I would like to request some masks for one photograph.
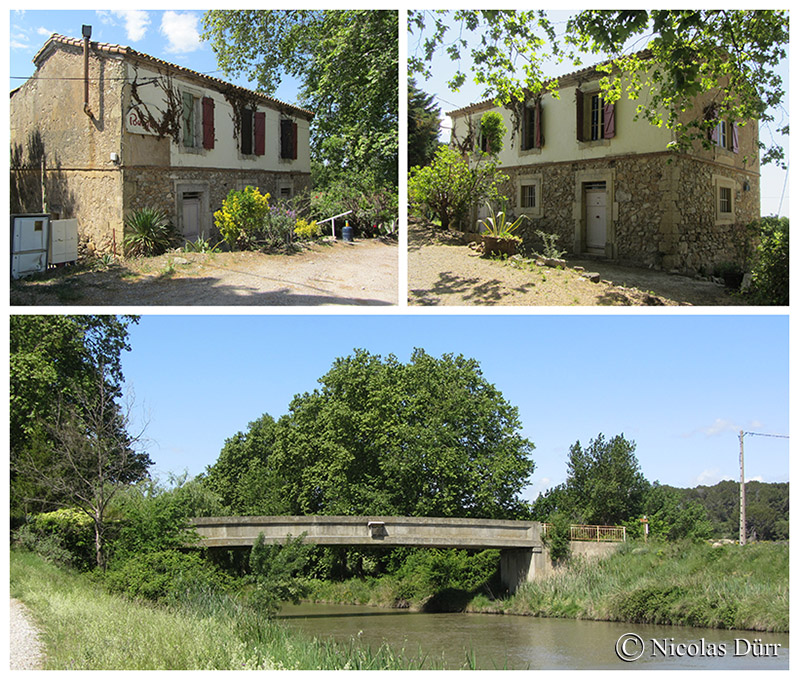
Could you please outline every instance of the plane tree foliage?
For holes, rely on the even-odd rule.
[[[329,179],[332,167],[355,173],[369,173],[378,184],[396,185],[398,153],[398,23],[397,12],[382,10],[212,10],[205,12],[203,38],[211,43],[221,70],[229,77],[247,76],[264,94],[272,95],[285,75],[301,80],[299,104],[315,113],[311,128],[311,160],[328,170],[323,175]]]
[[[475,360],[449,354],[436,358],[417,348],[408,363],[360,350],[335,361],[314,391],[295,396],[286,414],[273,423],[267,416],[227,442],[219,460],[206,473],[208,484],[237,486],[251,474],[262,482],[263,503],[257,508],[247,505],[247,493],[229,493],[233,512],[347,515],[383,515],[516,518],[527,510],[519,495],[534,470],[533,444],[521,435],[518,412],[484,376]],[[261,440],[258,436],[267,427],[271,435]]]
[[[789,13],[783,10],[584,10],[572,15],[561,34],[545,11],[480,10],[414,10],[409,13],[409,73],[430,76],[432,57],[443,50],[457,65],[449,86],[456,91],[466,80],[468,71],[501,106],[549,91],[558,97],[557,80],[544,73],[547,60],[568,61],[581,68],[581,54],[596,54],[600,62],[601,87],[608,102],[625,96],[638,101],[638,115],[655,125],[666,125],[675,131],[674,149],[685,150],[697,140],[707,145],[707,133],[722,120],[736,121],[758,119],[769,124],[773,133],[788,135],[788,125],[776,124],[769,110],[781,108],[786,92],[777,67],[785,57],[789,41]],[[689,117],[681,116],[698,93],[716,91],[715,106]],[[773,139],[763,146],[762,163],[783,161],[783,147]],[[472,64],[463,68],[462,61]]]

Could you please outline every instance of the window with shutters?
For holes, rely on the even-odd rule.
[[[240,115],[240,133],[241,137],[240,144],[240,151],[242,155],[249,155],[262,156],[265,152],[265,112],[261,112],[248,109],[242,109]]]
[[[209,97],[199,97],[185,90],[182,94],[182,115],[181,119],[182,129],[181,142],[185,150],[192,151],[203,149],[209,150],[214,148],[215,133],[214,122],[214,100]]]
[[[739,149],[738,128],[735,122],[731,122],[724,120],[720,120],[711,133],[711,139],[714,144],[719,147],[725,149],[734,153],[738,153]]]
[[[579,142],[596,142],[612,139],[616,134],[615,104],[606,102],[599,91],[593,92],[584,92],[578,88],[576,92],[576,137]]]
[[[731,178],[714,174],[713,180],[715,207],[715,224],[732,224],[735,220],[736,181]]]
[[[541,100],[537,99],[535,102],[525,107],[523,116],[521,142],[520,149],[523,151],[528,151],[541,149],[544,145],[542,110]]]
[[[282,119],[280,125],[280,138],[281,142],[280,147],[280,152],[281,159],[288,160],[295,160],[298,156],[298,146],[297,123],[289,119]]]

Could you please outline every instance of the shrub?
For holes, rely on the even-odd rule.
[[[247,186],[243,191],[231,190],[223,202],[221,209],[214,213],[215,223],[225,241],[233,248],[248,249],[253,247],[261,234],[270,209],[269,202],[269,194],[261,194],[258,188]]]
[[[303,543],[305,534],[293,539],[289,536],[284,544],[267,545],[262,532],[251,549],[249,564],[251,572],[248,579],[254,586],[250,594],[250,602],[268,616],[272,616],[279,610],[281,601],[290,601],[297,603],[309,591],[306,582],[299,578],[298,574],[305,566],[313,547]]]
[[[774,305],[789,305],[789,218],[771,216],[762,218],[757,225],[760,236],[760,242],[756,250],[756,261],[752,271],[753,276],[751,290],[753,300],[759,304]]]
[[[111,591],[122,593],[132,598],[141,598],[154,601],[179,600],[184,591],[193,591],[204,587],[212,590],[225,589],[230,585],[230,578],[206,561],[197,553],[185,553],[174,549],[135,555],[106,572],[103,580]]]
[[[308,221],[302,218],[297,221],[294,231],[295,236],[301,239],[314,239],[319,237],[322,231],[320,226],[315,220]]]
[[[493,160],[485,158],[479,160],[471,166],[469,160],[454,149],[443,145],[439,147],[434,160],[430,166],[412,168],[409,174],[408,187],[408,197],[412,208],[422,215],[430,213],[439,219],[443,229],[448,229],[451,225],[462,228],[466,227],[465,221],[472,208],[488,200],[497,200],[501,198],[498,188],[508,177],[497,170],[497,163]]]
[[[16,543],[23,548],[35,552],[55,564],[83,569],[90,569],[94,563],[94,526],[92,520],[80,509],[66,508],[50,512],[38,514],[16,532],[14,538]]]
[[[375,237],[385,230],[385,225],[396,221],[398,212],[398,201],[396,189],[376,186],[370,183],[369,178],[356,176],[347,180],[338,180],[322,190],[315,190],[310,197],[310,209],[312,216],[318,220],[322,220],[351,211],[346,217],[358,236]]]
[[[31,524],[25,524],[16,531],[13,535],[14,544],[21,549],[34,553],[49,562],[59,566],[74,567],[76,562],[75,556],[65,548],[61,539],[56,536],[43,536],[36,533]]]
[[[163,254],[175,242],[175,231],[164,211],[151,208],[143,208],[131,212],[125,220],[128,233],[124,239],[126,254],[134,256],[151,256]]]
[[[571,555],[570,539],[571,535],[571,519],[565,512],[555,512],[550,516],[548,529],[544,539],[544,544],[548,547],[551,561],[555,563],[561,563],[567,561]]]
[[[483,114],[480,123],[480,131],[483,142],[483,150],[488,153],[495,155],[502,151],[503,145],[503,140],[506,130],[502,115],[495,111],[490,111]]]

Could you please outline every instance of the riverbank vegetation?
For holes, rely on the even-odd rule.
[[[293,633],[226,592],[197,589],[185,591],[181,598],[158,605],[109,593],[100,582],[76,571],[58,567],[31,553],[12,550],[10,556],[11,596],[23,600],[32,611],[42,631],[47,653],[46,664],[47,669],[218,669],[415,669],[423,665],[421,658],[395,652],[385,645],[373,650],[355,640],[345,645]]]

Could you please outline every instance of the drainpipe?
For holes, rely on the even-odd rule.
[[[94,118],[93,114],[89,106],[89,45],[92,29],[91,25],[82,25],[83,45],[84,67],[84,102],[83,109],[85,114],[91,118]]]

